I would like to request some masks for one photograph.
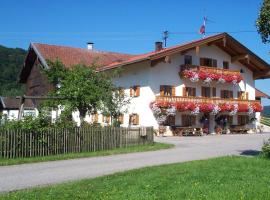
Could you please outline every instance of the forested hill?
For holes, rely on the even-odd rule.
[[[17,48],[7,48],[3,46],[0,45],[0,96],[14,96],[19,95],[23,93],[23,89],[22,85],[18,84],[17,81],[18,76],[24,61],[27,51],[23,49]]]
[[[270,106],[264,106],[262,114],[263,116],[270,117]]]

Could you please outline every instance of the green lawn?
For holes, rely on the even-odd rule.
[[[120,148],[109,150],[92,152],[74,153],[57,155],[40,157],[25,158],[21,158],[9,159],[0,158],[0,166],[10,165],[28,163],[41,162],[48,161],[63,160],[79,158],[89,157],[110,155],[127,153],[138,152],[151,151],[170,148],[174,146],[175,145],[169,144],[159,143],[155,143],[153,144],[149,144],[130,147],[124,148]]]
[[[133,200],[148,199],[215,199],[219,200],[224,199],[270,199],[270,161],[262,158],[238,157],[224,157],[200,161],[196,161],[178,164],[174,164],[145,168],[92,179],[73,182],[40,188],[36,188],[32,189],[3,194],[0,199],[25,199],[29,200],[34,199],[96,199],[104,200],[111,199],[120,200],[135,199]]]
[[[270,118],[268,117],[261,117],[261,123],[265,125],[270,126]]]

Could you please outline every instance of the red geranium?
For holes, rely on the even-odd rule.
[[[209,113],[213,111],[214,105],[210,103],[201,103],[199,107],[200,107],[200,111],[204,112],[205,113]]]
[[[248,112],[248,104],[243,103],[239,103],[238,106],[238,112]]]
[[[255,112],[261,112],[263,109],[262,105],[259,103],[254,103],[251,105]]]

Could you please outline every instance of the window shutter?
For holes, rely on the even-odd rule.
[[[120,114],[118,118],[119,123],[122,124],[123,124],[124,118],[123,114]]]
[[[172,96],[176,96],[175,86],[172,86]]]
[[[139,115],[137,114],[135,114],[135,125],[138,125],[139,123]]]
[[[241,99],[242,92],[240,91],[238,91],[237,94],[238,99]]]
[[[98,123],[98,114],[97,113],[93,115],[93,122]]]
[[[220,93],[221,98],[224,98],[225,94],[225,91],[223,90],[221,90],[221,95]]]
[[[247,92],[246,91],[245,96],[246,100],[250,99],[249,98],[249,93]]]
[[[130,87],[130,97],[133,97],[133,87]]]
[[[204,66],[204,58],[200,58],[200,66]]]
[[[183,87],[182,94],[182,96],[186,97],[187,96],[186,87]]]
[[[129,123],[131,126],[132,122],[132,115],[133,114],[129,115]]]
[[[201,90],[201,96],[204,97],[206,96],[205,92],[206,93],[205,91],[205,87],[202,87]]]
[[[160,85],[160,96],[164,96],[164,85]]]
[[[217,67],[217,60],[215,59],[212,60],[212,65],[213,67]]]
[[[140,96],[140,86],[136,86],[136,92],[135,90],[136,94],[136,97]]]
[[[196,88],[192,88],[192,96],[194,96],[195,98],[196,94]]]
[[[212,89],[212,97],[216,97],[216,88],[214,86]]]

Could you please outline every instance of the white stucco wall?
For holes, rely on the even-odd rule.
[[[151,68],[150,61],[134,64],[123,67],[123,71],[121,76],[114,81],[116,85],[124,88],[127,95],[129,95],[129,87],[136,85],[140,85],[140,96],[132,99],[128,111],[125,115],[124,120],[124,126],[128,126],[129,114],[134,113],[139,114],[140,118],[139,126],[153,126],[157,128],[157,123],[149,107],[150,102],[155,100],[155,96],[160,94],[160,85],[172,85],[176,86],[176,96],[182,96],[182,87],[196,87],[196,92],[197,96],[201,96],[201,86],[205,86],[201,82],[193,83],[186,79],[180,79],[179,75],[180,65],[184,63],[184,56],[179,53],[171,56],[171,63],[166,63],[162,62]],[[237,98],[237,91],[247,91],[249,94],[249,100],[255,100],[255,83],[253,79],[253,73],[247,68],[238,62],[231,63],[231,57],[226,53],[217,47],[215,46],[209,46],[205,45],[200,47],[200,51],[198,56],[196,55],[195,50],[191,50],[185,53],[192,56],[193,65],[199,65],[199,61],[200,57],[204,57],[216,59],[218,68],[223,68],[223,61],[229,61],[229,68],[235,70],[245,70],[242,74],[244,81],[241,81],[237,87],[226,83],[225,84],[211,83],[211,87],[216,87],[216,93],[219,98],[222,89],[232,90],[234,94],[234,98]],[[177,113],[176,120],[176,124],[181,124],[181,116]],[[236,124],[236,116],[234,120]]]

